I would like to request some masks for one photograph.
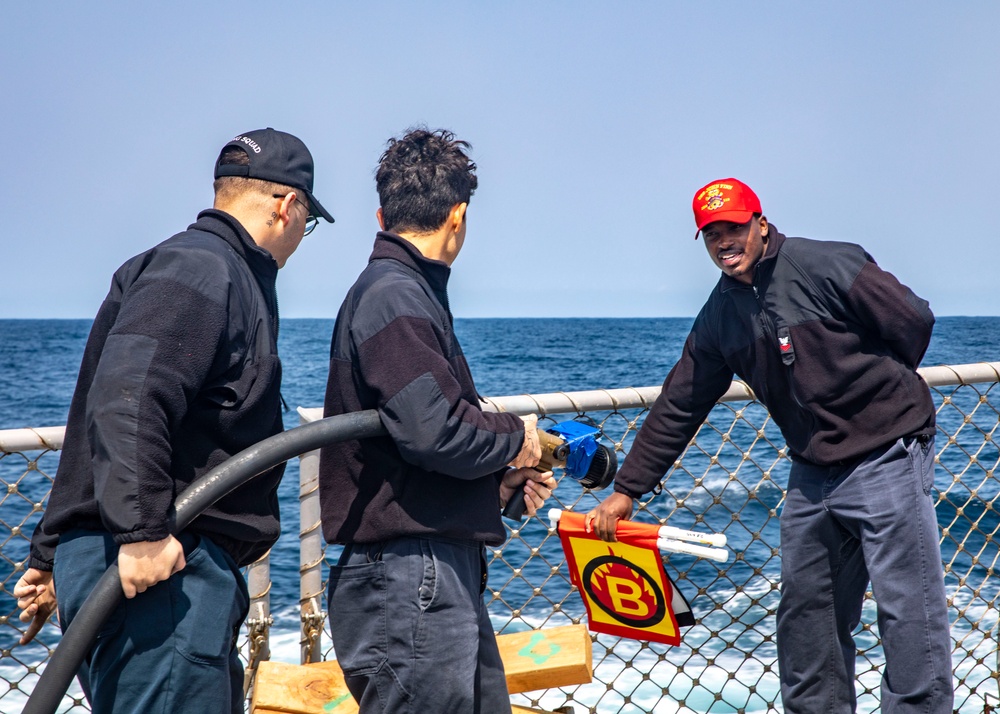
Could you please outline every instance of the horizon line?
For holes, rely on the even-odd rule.
[[[634,319],[654,320],[663,319],[695,319],[696,315],[663,315],[659,316],[639,315],[570,316],[561,315],[540,316],[471,316],[454,315],[455,319],[474,320],[546,320],[561,319],[584,320],[611,320]],[[0,321],[93,321],[93,317],[0,317]],[[978,315],[962,314],[936,314],[935,319],[950,318],[983,318],[1000,317],[998,314],[982,314]],[[324,317],[308,316],[282,316],[280,321],[297,320],[336,320],[335,316]]]

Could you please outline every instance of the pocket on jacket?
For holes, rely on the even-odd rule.
[[[201,391],[201,397],[216,406],[227,409],[232,409],[242,404],[252,389],[258,374],[258,367],[253,364],[245,364],[239,375],[221,380],[207,386]]]
[[[345,674],[371,674],[378,670],[387,660],[386,598],[387,590],[384,562],[376,561],[356,565],[336,566],[331,568],[328,590],[328,610],[333,642],[338,661]]]

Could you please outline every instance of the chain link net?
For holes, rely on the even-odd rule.
[[[18,580],[27,568],[30,538],[41,515],[58,465],[58,451],[47,450],[39,453],[0,451],[0,533],[0,592],[3,598],[0,604],[0,714],[14,714],[21,711],[47,661],[58,644],[60,635],[55,614],[29,645],[22,646],[17,643],[26,628],[19,620],[13,590]],[[248,623],[244,625],[240,645],[241,656],[246,667],[262,652],[266,653],[269,618],[255,618],[252,611]],[[90,708],[75,678],[58,711],[62,713],[91,712]],[[267,593],[250,593],[255,599]]]
[[[515,696],[515,703],[551,709],[572,705],[577,712],[781,712],[773,625],[781,586],[778,523],[790,463],[782,436],[761,404],[747,400],[719,403],[663,483],[662,491],[638,503],[635,520],[726,534],[733,557],[724,565],[676,553],[665,556],[666,569],[690,603],[698,624],[684,630],[682,643],[675,647],[601,635],[594,636],[594,681],[589,684]],[[1000,401],[996,383],[936,387],[932,389],[938,410],[936,502],[952,630],[957,712],[986,712],[997,706],[997,580],[998,482],[995,477],[1000,451],[994,437],[1000,422]],[[58,639],[58,628],[47,626],[30,646],[15,646],[24,627],[17,619],[11,590],[25,568],[30,534],[39,516],[59,455],[47,450],[39,454],[14,452],[0,454],[0,539],[0,587],[6,597],[0,634],[0,712],[18,712]],[[570,581],[558,535],[543,520],[534,517],[518,524],[506,521],[511,535],[504,545],[490,551],[490,578],[486,595],[495,629],[500,633],[586,622],[584,605]],[[858,711],[879,712],[879,685],[883,663],[873,601],[869,593],[856,634]],[[541,426],[570,418],[600,427],[603,442],[626,455],[647,411],[643,409],[614,409],[610,400],[607,411],[582,411],[543,419]],[[605,495],[583,490],[573,479],[562,477],[549,506],[586,513]],[[79,689],[72,689],[60,712],[89,711]],[[333,658],[327,622],[319,639],[323,658]],[[257,628],[253,636],[255,651],[265,648],[266,628]],[[326,566],[337,559],[339,547],[325,550]],[[309,618],[311,640],[316,637],[316,617]],[[287,608],[271,591],[273,609]],[[250,652],[246,628],[241,651]]]

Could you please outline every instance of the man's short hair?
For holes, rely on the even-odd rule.
[[[253,194],[269,198],[275,194],[285,194],[296,189],[283,185],[259,179],[239,176],[223,176],[215,179],[213,186],[217,200],[221,203],[229,203],[247,194]],[[235,146],[228,146],[223,150],[218,163],[222,165],[249,165],[249,156],[245,149]]]
[[[410,129],[402,138],[389,140],[387,148],[380,159],[376,174],[376,184],[379,195],[383,221],[386,231],[424,233],[435,231],[446,221],[452,206],[469,201],[477,186],[476,166],[464,151],[471,149],[471,144],[456,139],[449,130]]]

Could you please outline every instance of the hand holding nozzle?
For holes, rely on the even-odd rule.
[[[504,475],[500,485],[501,501],[508,504],[515,502],[519,503],[521,510],[530,516],[535,515],[551,495],[557,484],[551,471],[534,468],[525,467],[517,469],[511,468]]]
[[[599,430],[594,427],[574,421],[568,421],[554,426],[547,430],[537,430],[535,435],[540,445],[541,454],[536,469],[550,471],[556,467],[563,467],[567,475],[579,481],[584,488],[595,489],[604,488],[612,482],[617,469],[617,458],[612,450],[596,441]],[[514,520],[521,520],[525,509],[524,493],[515,493],[504,508],[503,515]]]
[[[520,416],[524,423],[525,437],[520,450],[509,465],[515,469],[525,467],[535,467],[539,462],[542,456],[542,449],[540,445],[537,426],[538,418],[536,414]]]

